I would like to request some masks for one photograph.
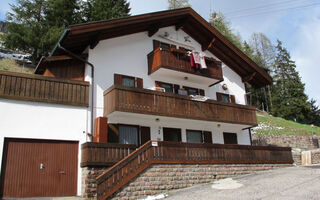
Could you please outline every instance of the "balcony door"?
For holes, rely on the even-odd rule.
[[[164,141],[168,141],[181,142],[181,129],[171,128],[163,128],[163,135]]]

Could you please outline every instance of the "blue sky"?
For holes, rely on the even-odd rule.
[[[320,87],[318,87],[318,83],[320,71],[318,61],[320,50],[320,0],[269,0],[267,1],[257,0],[189,0],[191,7],[204,18],[208,20],[211,11],[220,11],[225,14],[230,21],[233,29],[240,33],[243,39],[248,40],[253,32],[261,32],[265,34],[275,43],[277,39],[281,40],[283,44],[289,51],[292,57],[296,62],[298,70],[304,83],[306,83],[306,92],[310,98],[315,98],[320,106]],[[128,0],[130,3],[132,15],[158,11],[167,9],[167,0]],[[5,14],[10,8],[9,3],[14,3],[14,0],[1,0],[0,13],[0,20],[5,19]]]

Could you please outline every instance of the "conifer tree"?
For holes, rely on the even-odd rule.
[[[304,91],[304,85],[301,81],[299,74],[296,70],[295,62],[291,60],[289,52],[283,47],[281,41],[278,40],[276,48],[277,52],[274,69],[274,74],[273,78],[274,80],[272,101],[273,103],[272,113],[276,116],[278,116],[289,120],[293,120],[299,122],[307,122],[307,118],[304,113],[308,113],[309,107],[307,101],[307,96]]]
[[[6,48],[13,50],[17,50],[31,54],[31,59],[34,64],[43,56],[47,55],[57,42],[64,29],[70,25],[79,23],[103,20],[128,16],[130,11],[129,4],[124,0],[88,0],[86,1],[80,0],[17,0],[16,4],[11,4],[11,12],[7,13],[7,25],[8,33],[1,37]]]
[[[190,5],[188,0],[168,0],[168,9],[174,9],[186,7],[191,7],[191,5]]]

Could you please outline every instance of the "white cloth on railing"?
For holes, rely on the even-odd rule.
[[[206,96],[196,95],[189,95],[191,98],[191,100],[200,101],[204,102],[205,101],[209,99],[210,98]]]

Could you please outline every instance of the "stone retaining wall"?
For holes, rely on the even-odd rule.
[[[81,183],[82,189],[82,197],[86,198],[87,199],[96,199],[97,193],[96,192],[97,187],[96,178],[108,169],[110,167],[85,167],[83,168],[82,169],[82,185]]]
[[[252,144],[255,145],[271,145],[283,147],[300,148],[298,149],[308,150],[315,149],[319,148],[320,141],[320,137],[318,136],[313,136],[315,137],[309,136],[296,136],[276,135],[270,135],[256,134],[252,134]]]
[[[241,175],[248,174],[258,171],[267,170],[292,165],[266,164],[197,164],[156,164],[151,166],[142,173],[120,189],[117,193],[113,195],[112,199],[139,199],[146,198],[147,196],[165,193],[170,190],[185,188],[197,184],[214,182],[214,180]]]
[[[312,164],[320,164],[320,149],[316,150],[311,151],[311,158]]]

